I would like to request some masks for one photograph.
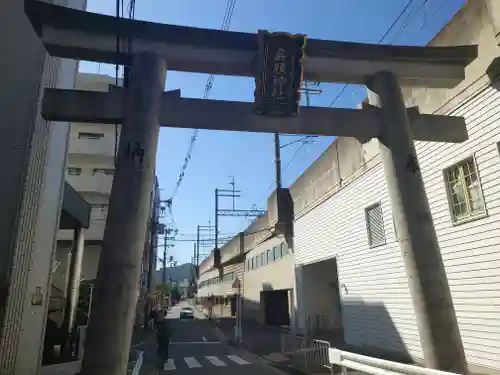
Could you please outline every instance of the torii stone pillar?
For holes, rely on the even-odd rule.
[[[139,286],[141,259],[144,249],[150,205],[150,195],[153,188],[155,163],[159,133],[159,123],[160,105],[166,77],[166,63],[164,59],[151,54],[139,54],[134,57],[130,74],[130,85],[126,92],[124,122],[119,144],[117,161],[103,241],[103,247],[99,261],[94,301],[87,331],[81,375],[119,375],[126,374]]]
[[[407,111],[399,84],[395,75],[390,72],[381,72],[369,78],[367,85],[370,104],[380,107],[381,133],[379,137],[380,151],[392,206],[393,214],[411,294],[426,365],[428,367],[464,374],[468,372],[461,338],[435,229],[418,162]]]

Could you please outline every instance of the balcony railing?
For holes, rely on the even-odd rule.
[[[114,131],[109,131],[108,129],[99,133],[104,135],[100,138],[91,139],[89,138],[83,138],[78,136],[78,132],[71,133],[69,144],[69,154],[84,155],[95,155],[106,156],[112,158],[114,157],[115,147],[115,135]]]
[[[111,191],[113,176],[99,173],[94,175],[87,173],[83,173],[79,175],[68,175],[67,180],[73,187],[76,191],[81,192],[97,192],[105,194],[109,194]]]

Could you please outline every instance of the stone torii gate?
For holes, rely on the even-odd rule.
[[[427,366],[466,374],[467,366],[449,288],[415,151],[414,140],[450,142],[462,142],[468,138],[463,118],[419,114],[417,108],[405,108],[400,85],[440,88],[451,88],[463,80],[465,67],[478,55],[476,46],[452,47],[404,47],[308,40],[305,50],[304,78],[313,81],[365,84],[369,91],[369,104],[360,109],[302,108],[300,115],[286,118],[260,116],[253,113],[252,104],[246,103],[181,98],[178,90],[164,93],[167,65],[170,70],[254,77],[259,74],[258,57],[259,37],[255,34],[200,29],[121,19],[74,10],[37,1],[25,0],[25,12],[49,53],[53,56],[107,63],[131,65],[129,87],[104,93],[78,91],[46,90],[42,115],[48,120],[108,123],[123,123],[102,251],[98,269],[95,299],[88,329],[81,375],[123,375],[126,370],[138,285],[141,253],[146,232],[149,198],[154,171],[159,129],[159,124],[176,127],[263,132],[328,135],[355,137],[361,141],[378,138],[398,234]],[[126,52],[129,38],[133,38],[132,53]],[[121,48],[116,51],[117,37]]]

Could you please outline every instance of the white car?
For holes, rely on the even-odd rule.
[[[181,319],[186,318],[192,319],[193,317],[193,309],[190,307],[183,307],[180,312],[180,317]]]

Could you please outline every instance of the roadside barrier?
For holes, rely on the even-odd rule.
[[[298,336],[290,334],[283,334],[280,336],[281,342],[281,352],[289,357],[293,366],[299,369],[309,370],[313,370],[321,368],[331,368],[329,357],[329,350],[331,346],[329,342],[321,340],[317,340],[305,337]]]
[[[380,359],[339,350],[334,348],[329,348],[329,360],[331,368],[335,366],[340,366],[341,368],[342,375],[348,374],[348,369],[373,375],[459,375],[457,374],[438,370],[407,364]]]

